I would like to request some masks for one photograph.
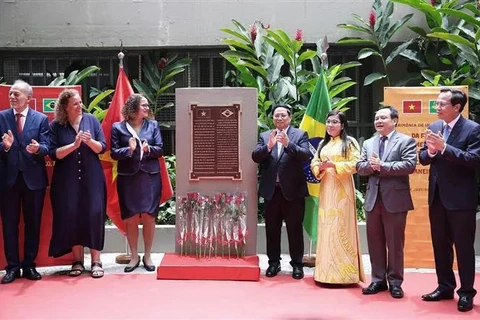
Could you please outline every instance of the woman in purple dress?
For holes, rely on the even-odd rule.
[[[144,268],[148,271],[156,270],[151,258],[151,251],[155,228],[155,219],[158,213],[159,202],[162,188],[160,176],[160,168],[158,159],[163,153],[163,145],[160,130],[157,122],[152,120],[147,99],[138,94],[133,94],[127,100],[122,110],[122,114],[125,120],[113,124],[111,140],[111,157],[118,161],[117,188],[122,218],[126,223],[126,231],[132,257],[130,263],[125,267],[124,272],[131,272],[139,266],[140,260],[138,253],[138,228],[139,218],[142,218],[145,253],[142,260]]]
[[[67,89],[60,94],[55,107],[55,118],[50,127],[50,146],[49,155],[55,162],[51,187],[51,199],[53,215],[53,228],[49,251],[49,256],[58,257],[73,251],[74,261],[69,276],[80,276],[85,269],[83,265],[84,253],[84,247],[90,248],[91,256],[91,277],[100,278],[104,273],[100,257],[100,253],[104,245],[106,202],[106,186],[105,179],[98,154],[105,152],[106,142],[99,122],[93,115],[82,112],[82,100],[77,90]]]

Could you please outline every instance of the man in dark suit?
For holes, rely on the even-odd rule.
[[[9,98],[11,108],[0,112],[0,134],[2,134],[2,140],[0,144],[0,156],[4,159],[5,171],[5,180],[0,196],[0,206],[2,214],[4,249],[7,262],[6,273],[0,282],[3,284],[10,283],[20,276],[20,269],[23,269],[23,276],[31,280],[38,280],[42,278],[35,268],[35,260],[38,252],[41,216],[44,202],[45,191],[48,184],[44,158],[48,151],[48,135],[49,129],[47,116],[27,107],[33,93],[31,86],[25,82],[18,79],[10,89]],[[24,259],[20,262],[19,251],[18,227],[22,210],[25,226]]]
[[[281,238],[282,221],[285,220],[288,236],[289,248],[293,270],[292,277],[296,279],[302,279],[304,275],[303,268],[303,260],[304,248],[303,235],[304,199],[308,194],[305,176],[302,163],[309,159],[310,153],[308,147],[308,136],[306,132],[290,126],[291,118],[291,107],[282,103],[273,107],[273,120],[276,128],[262,133],[252,154],[252,158],[255,162],[260,164],[260,180],[259,193],[265,200],[265,214],[267,254],[269,259],[269,266],[266,271],[266,277],[275,277],[280,270]]]
[[[435,301],[453,299],[456,282],[453,270],[453,244],[456,252],[461,287],[457,292],[460,298],[457,306],[459,311],[470,311],[473,307],[473,299],[476,293],[474,288],[475,268],[475,257],[474,246],[476,223],[476,209],[478,202],[478,197],[476,179],[476,171],[480,165],[480,126],[476,123],[464,118],[461,114],[467,101],[467,95],[459,90],[446,88],[441,90],[436,102],[436,106],[439,120],[431,124],[427,129],[425,142],[419,153],[420,163],[424,165],[430,165],[429,180],[429,215],[438,286],[433,292],[422,296],[423,301]]]
[[[364,205],[366,212],[367,239],[372,270],[372,282],[368,287],[362,289],[363,294],[375,294],[381,291],[389,290],[392,298],[402,298],[404,294],[401,286],[403,282],[404,268],[404,253],[405,231],[407,212],[413,209],[413,204],[410,192],[409,174],[413,173],[416,165],[416,141],[412,138],[395,130],[399,119],[397,110],[389,105],[379,109],[376,113],[374,122],[375,128],[378,134],[364,142],[361,155],[361,159],[357,164],[357,174],[369,177]]]

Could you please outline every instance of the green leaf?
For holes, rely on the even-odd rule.
[[[169,88],[175,85],[177,83],[174,81],[170,81],[170,82],[158,90],[157,89],[156,96],[157,97],[161,97],[159,96]]]
[[[442,23],[442,18],[441,14],[437,11],[437,8],[436,8],[429,3],[420,1],[418,0],[390,0],[390,1],[407,5],[421,12],[422,12],[429,18],[439,27]]]
[[[232,39],[224,39],[221,41],[230,46],[232,46],[236,48],[244,50],[251,53],[251,54],[256,55],[255,49],[239,41]]]
[[[251,42],[251,39],[245,35],[239,32],[226,28],[221,28],[220,31],[224,32],[240,39],[246,42]]]
[[[479,17],[480,15],[480,9],[479,11],[476,5],[477,4],[470,3],[468,3],[464,5],[464,9],[465,8],[471,11],[475,16]]]
[[[352,81],[353,80],[349,77],[342,77],[337,79],[336,79],[330,83],[330,87],[333,87],[340,84],[344,83],[348,81]]]
[[[334,87],[329,90],[329,95],[331,99],[347,89],[355,85],[356,83],[357,82],[350,81]]]
[[[280,76],[281,69],[284,63],[284,57],[279,54],[275,54],[272,60],[272,62],[270,66],[267,70],[267,80],[269,84],[276,82]]]
[[[469,23],[478,27],[480,27],[480,21],[475,18],[475,17],[467,13],[463,12],[459,10],[444,8],[440,8],[442,9],[438,9],[438,12],[447,15],[453,16],[459,19],[462,19]]]
[[[74,79],[75,79],[76,76],[79,71],[77,70],[75,70],[71,72],[65,80],[65,85],[72,85],[76,84]]]
[[[373,49],[369,48],[364,48],[360,50],[357,57],[359,60],[364,59],[372,55],[373,55],[381,57],[383,56],[377,51]]]
[[[435,72],[432,70],[428,70],[424,69],[426,70],[421,70],[421,75],[428,81],[432,83],[434,82],[434,78],[439,74]]]
[[[339,109],[343,107],[348,103],[350,102],[359,99],[356,97],[345,97],[347,98],[343,98],[336,101],[332,101],[332,109]]]
[[[355,25],[347,24],[337,24],[337,27],[345,29],[347,29],[359,32],[365,33],[370,35],[372,34],[370,29],[365,27]]]
[[[410,39],[412,40],[407,41],[402,44],[401,44],[396,48],[393,50],[392,51],[385,61],[386,66],[387,65],[391,63],[390,62],[402,52],[404,52],[412,43],[415,39]]]
[[[239,51],[229,50],[222,53],[220,54],[224,57],[230,57],[243,60],[247,60],[254,64],[261,65],[259,60],[258,60],[256,56],[252,56],[252,55],[247,53],[243,51]]]
[[[302,63],[306,60],[311,59],[316,56],[317,56],[317,52],[315,51],[310,50],[306,50],[306,51],[302,53],[299,57],[297,61],[299,65],[300,64]]]
[[[370,85],[370,84],[374,82],[382,79],[387,77],[387,75],[386,74],[376,73],[372,73],[365,77],[364,82],[364,86]]]
[[[469,96],[471,98],[473,98],[477,100],[480,100],[480,90],[477,88],[473,88],[475,87],[470,86],[468,90]]]
[[[339,44],[358,45],[369,45],[376,46],[377,44],[374,40],[358,38],[354,37],[345,37],[341,39],[340,39],[335,43]]]
[[[386,34],[386,41],[389,42],[393,36],[399,29],[403,27],[406,22],[407,22],[412,18],[413,14],[408,14],[391,26],[388,30]]]
[[[276,41],[272,39],[267,37],[266,39],[265,37],[266,42],[267,42],[285,59],[290,66],[294,65],[292,60],[292,56],[289,51],[288,51],[277,42]]]
[[[341,71],[356,67],[358,67],[362,65],[360,62],[356,61],[349,61],[351,62],[344,63],[339,66],[339,71]]]
[[[439,38],[449,42],[450,43],[455,45],[459,44],[470,47],[472,50],[476,50],[476,46],[473,43],[458,35],[453,34],[449,33],[437,32],[432,32],[434,33],[429,33],[427,36],[434,38]]]
[[[242,65],[250,69],[255,71],[261,75],[262,77],[266,78],[267,76],[267,71],[261,67],[257,66],[254,65],[248,62],[243,61],[239,61],[238,64],[241,65]]]
[[[162,81],[162,83],[163,83],[176,75],[181,73],[185,71],[185,68],[178,68],[165,75]]]
[[[78,73],[75,78],[75,83],[71,83],[74,84],[79,84],[84,79],[89,76],[93,73],[97,72],[101,70],[102,69],[97,66],[88,66],[88,67],[84,69],[79,72]]]
[[[110,89],[105,91],[104,91],[97,95],[92,102],[91,101],[88,107],[87,110],[89,113],[93,108],[98,106],[99,102],[100,102],[113,93],[116,90]]]
[[[142,82],[136,79],[134,79],[133,82],[134,86],[138,92],[144,96],[148,100],[151,105],[155,105],[156,101],[155,95],[153,91],[152,93],[151,87],[148,86]]]
[[[427,37],[427,32],[423,28],[415,26],[409,26],[408,28],[422,37]]]
[[[452,61],[444,57],[441,57],[440,60],[443,64],[451,66],[453,65]]]

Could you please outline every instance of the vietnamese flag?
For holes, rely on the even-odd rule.
[[[404,100],[403,103],[403,113],[406,114],[412,113],[414,114],[418,114],[422,113],[422,101],[420,100]]]
[[[117,161],[113,160],[110,155],[111,143],[111,131],[113,123],[124,120],[121,114],[121,110],[128,97],[134,92],[131,86],[122,66],[120,66],[119,73],[117,80],[114,96],[102,123],[102,127],[107,145],[107,151],[100,156],[101,161],[106,180],[107,190],[107,215],[121,232],[125,235],[126,231],[125,224],[121,217],[116,184],[117,170]],[[160,172],[162,183],[162,191],[160,203],[167,201],[173,196],[173,190],[166,166],[165,159],[162,157],[159,158],[160,168]]]

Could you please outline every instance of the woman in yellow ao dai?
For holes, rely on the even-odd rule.
[[[329,284],[354,284],[365,280],[359,242],[356,211],[355,190],[353,176],[356,171],[356,165],[360,157],[360,151],[358,143],[354,138],[347,135],[348,124],[345,114],[337,110],[333,110],[327,114],[327,126],[326,135],[311,163],[312,172],[317,178],[321,179],[319,197],[318,224],[316,258],[314,278],[317,282]]]

